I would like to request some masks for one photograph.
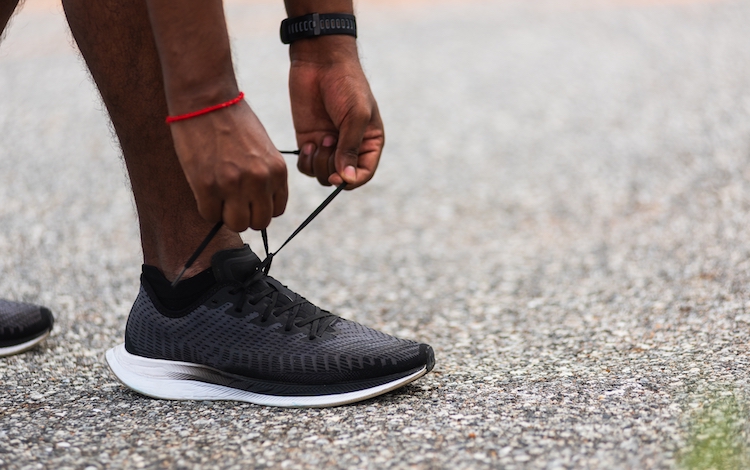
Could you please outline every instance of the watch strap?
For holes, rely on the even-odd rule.
[[[288,18],[282,21],[280,34],[282,43],[286,44],[290,44],[296,40],[326,35],[349,35],[357,38],[356,21],[355,16],[351,14],[337,13],[327,13],[323,14],[314,13],[293,18]]]

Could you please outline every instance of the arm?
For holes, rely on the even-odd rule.
[[[291,66],[289,84],[293,118],[297,136],[297,142],[301,151],[298,163],[299,170],[308,175],[317,177],[322,185],[338,185],[345,181],[349,184],[348,189],[363,185],[373,177],[386,139],[377,105],[359,61],[355,37],[338,35],[298,40],[290,45]],[[295,17],[311,13],[353,13],[352,0],[285,0],[288,16]]]
[[[260,229],[266,227],[272,218],[283,213],[287,198],[286,165],[260,122],[243,100],[237,105],[187,120],[176,122],[170,126],[177,154],[188,182],[193,190],[200,214],[209,221],[223,220],[227,227],[238,232],[249,228]],[[180,115],[230,100],[239,94],[233,67],[229,42],[221,0],[147,0],[152,27],[161,62],[166,96],[170,115]]]

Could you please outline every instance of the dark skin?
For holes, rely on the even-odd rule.
[[[130,177],[139,218],[145,263],[157,267],[171,280],[216,221],[223,220],[226,225],[188,272],[186,278],[207,268],[215,251],[242,246],[239,231],[264,228],[284,210],[287,198],[286,167],[254,113],[245,102],[203,116],[165,126],[164,117],[189,112],[232,99],[238,94],[221,2],[217,0],[120,0],[116,1],[64,0],[63,4],[69,25],[106,105],[119,140]],[[347,181],[352,189],[371,180],[382,151],[384,133],[377,106],[361,68],[354,38],[342,36],[301,40],[290,46],[291,69],[289,82],[294,123],[300,148],[299,169],[327,185]],[[315,12],[352,12],[351,0],[289,0],[285,3],[290,17]],[[0,0],[0,25],[4,26],[17,4],[17,0]]]
[[[245,101],[228,108],[172,124],[170,128],[180,162],[197,201],[199,213],[210,222],[221,220],[232,230],[239,232],[249,228],[260,229],[268,226],[272,217],[283,214],[288,195],[286,165],[260,122]],[[179,115],[231,100],[239,94],[232,64],[230,47],[221,2],[200,0],[146,0],[162,66],[168,107],[171,115]]]
[[[300,170],[327,185],[347,182],[353,189],[370,180],[377,165],[384,141],[382,126],[377,108],[359,63],[354,37],[307,39],[291,46],[290,94],[298,144],[302,152],[299,162]],[[208,222],[223,220],[226,226],[235,231],[266,228],[273,217],[281,215],[285,209],[288,192],[284,162],[252,110],[244,103],[220,111],[172,124],[171,129],[176,151],[187,179],[196,197],[199,212]],[[168,106],[172,115],[183,114],[234,98],[239,92],[234,75],[221,2],[214,0],[147,0],[154,35],[161,60]],[[336,0],[288,0],[286,4],[291,17],[313,12],[352,12],[351,2]]]
[[[19,2],[19,0],[2,0],[0,3],[0,39],[2,36],[2,32],[5,31],[5,28],[16,9]]]
[[[298,169],[304,174],[316,177],[322,185],[340,185],[344,180],[353,188],[361,186],[372,178],[377,167],[385,140],[383,126],[377,106],[359,62],[354,38],[347,36],[330,36],[293,44],[290,48],[291,64],[289,86],[293,105],[292,110],[297,140],[301,152],[298,162]],[[346,95],[351,99],[340,99]],[[318,47],[327,52],[321,53]]]
[[[175,151],[169,128],[163,120],[168,113],[160,62],[145,2],[141,0],[121,0],[109,2],[84,0],[64,0],[63,4],[70,28],[103,99],[119,141],[130,179],[138,214],[145,264],[156,266],[170,279],[176,277],[185,262],[213,225],[201,217]],[[218,250],[242,246],[242,241],[237,233],[225,228],[218,235],[189,272],[188,277],[209,267],[211,255]]]
[[[298,168],[303,174],[316,177],[322,185],[339,185],[346,180],[349,190],[367,183],[374,176],[385,141],[385,136],[378,108],[360,64],[355,40],[352,36],[335,35],[297,41],[292,44],[289,51],[291,62],[289,84],[293,119],[298,145],[301,151],[298,161]],[[338,12],[353,14],[352,0],[330,0],[323,2],[312,0],[285,0],[288,17],[296,17],[315,12],[322,13]]]

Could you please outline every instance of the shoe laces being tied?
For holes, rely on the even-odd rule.
[[[313,340],[320,335],[339,317],[329,312],[321,309],[298,294],[286,288],[276,280],[268,275],[274,257],[324,209],[346,186],[346,181],[336,188],[295,230],[274,253],[269,251],[268,237],[266,228],[261,231],[266,258],[256,266],[256,270],[244,281],[239,299],[234,305],[236,312],[241,312],[243,306],[246,301],[256,305],[268,296],[271,300],[261,314],[260,321],[265,322],[272,316],[279,317],[288,311],[285,331],[290,331],[295,325],[300,328],[310,324],[308,339]],[[260,286],[259,291],[251,293],[255,285]],[[238,294],[237,290],[231,290],[230,295]]]
[[[304,298],[281,285],[278,281],[267,274],[267,268],[270,264],[271,257],[267,257],[242,283],[242,287],[228,291],[230,295],[240,294],[234,306],[236,312],[241,312],[245,302],[260,306],[264,299],[269,299],[260,314],[260,320],[263,324],[272,317],[280,318],[286,313],[286,319],[284,331],[291,331],[294,326],[301,328],[309,324],[308,339],[313,340],[320,335],[339,317],[329,312],[321,309]]]
[[[278,317],[284,313],[289,311],[284,331],[291,331],[293,326],[302,327],[310,324],[310,331],[308,338],[312,340],[321,335],[338,317],[330,312],[323,310],[295,292],[285,288],[275,279],[268,275],[274,257],[316,217],[323,211],[326,207],[347,186],[345,181],[323,201],[294,231],[275,252],[271,253],[268,248],[268,232],[264,229],[260,231],[263,242],[263,248],[266,253],[266,258],[255,268],[255,272],[245,281],[239,304],[235,304],[235,310],[241,310],[250,286],[263,280],[268,287],[255,294],[249,300],[255,305],[263,298],[270,295],[271,300],[261,315],[260,321],[265,323],[271,315]],[[285,294],[279,291],[285,289]],[[300,321],[294,322],[299,317]],[[285,302],[285,298],[291,302]]]

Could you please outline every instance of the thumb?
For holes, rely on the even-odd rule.
[[[335,155],[335,167],[337,172],[346,183],[356,183],[357,179],[358,157],[359,159],[360,148],[369,120],[367,113],[351,113],[342,123],[339,132],[339,137]]]

